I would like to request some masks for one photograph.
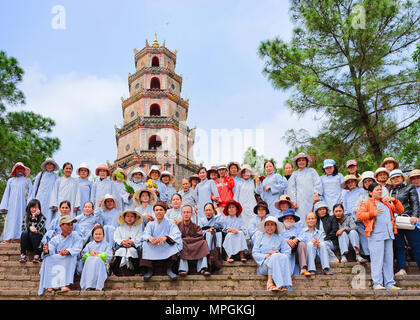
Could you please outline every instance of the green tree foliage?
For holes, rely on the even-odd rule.
[[[403,136],[420,121],[420,89],[419,82],[420,72],[412,56],[413,49],[420,36],[420,1],[365,0],[357,2],[349,0],[291,0],[291,13],[295,26],[290,43],[278,38],[262,42],[259,48],[259,54],[265,61],[264,72],[275,88],[283,90],[292,89],[292,94],[287,103],[291,110],[300,115],[311,110],[326,119],[317,137],[306,136],[301,144],[313,158],[317,169],[324,158],[333,158],[342,165],[347,158],[356,158],[362,167],[371,168],[377,166],[385,156],[397,152],[396,145],[404,140]],[[306,135],[303,131],[288,134],[294,142]]]
[[[0,195],[2,195],[12,167],[15,162],[22,162],[31,169],[31,176],[34,177],[40,170],[40,166],[47,156],[52,156],[55,151],[59,149],[60,143],[59,138],[53,138],[48,136],[55,124],[53,120],[28,111],[13,112],[7,110],[8,108],[25,104],[25,98],[23,93],[17,87],[22,78],[24,71],[19,67],[16,59],[12,57],[8,57],[4,51],[0,51],[0,142],[1,148],[0,155]]]

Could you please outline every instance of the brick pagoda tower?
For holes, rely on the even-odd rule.
[[[128,76],[128,81],[130,97],[126,99],[122,98],[123,127],[119,128],[115,127],[117,150],[117,159],[111,168],[121,167],[129,172],[135,167],[141,167],[147,175],[151,166],[156,165],[162,170],[169,171],[176,176],[175,184],[177,189],[180,185],[182,178],[187,177],[197,172],[198,166],[194,161],[193,148],[195,137],[195,128],[191,129],[186,124],[189,106],[189,99],[183,100],[180,95],[182,86],[182,77],[175,73],[176,59],[177,50],[171,51],[163,44],[159,45],[155,33],[155,38],[151,46],[146,42],[146,46],[140,51],[134,49],[136,73]]]

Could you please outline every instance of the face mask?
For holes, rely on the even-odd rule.
[[[283,222],[283,223],[287,230],[288,229],[289,229],[296,223],[292,222]]]

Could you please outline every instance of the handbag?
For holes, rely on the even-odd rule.
[[[411,224],[410,221],[410,216],[406,214],[396,215],[395,221],[397,229],[412,230],[416,229],[415,228],[415,225]]]
[[[213,231],[211,232],[212,236],[212,250],[210,250],[209,263],[209,270],[212,274],[215,271],[220,270],[223,266],[223,258],[220,251],[220,248],[216,247],[216,233],[217,232]]]

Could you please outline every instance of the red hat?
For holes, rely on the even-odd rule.
[[[240,216],[240,215],[242,212],[242,207],[240,203],[233,200],[229,200],[224,208],[223,212],[227,217],[228,213],[228,208],[231,203],[237,207],[237,211],[236,216]]]
[[[21,162],[17,162],[13,167],[12,169],[11,176],[11,177],[15,177],[16,175],[16,169],[19,167],[23,167],[24,169],[24,177],[27,177],[30,173],[32,171]]]
[[[349,160],[346,162],[346,166],[347,168],[352,165],[356,165],[357,167],[357,161],[355,160]]]
[[[108,174],[109,177],[111,175],[111,171],[108,166],[104,163],[102,163],[96,168],[95,173],[98,177],[99,175],[99,170],[106,170]]]

